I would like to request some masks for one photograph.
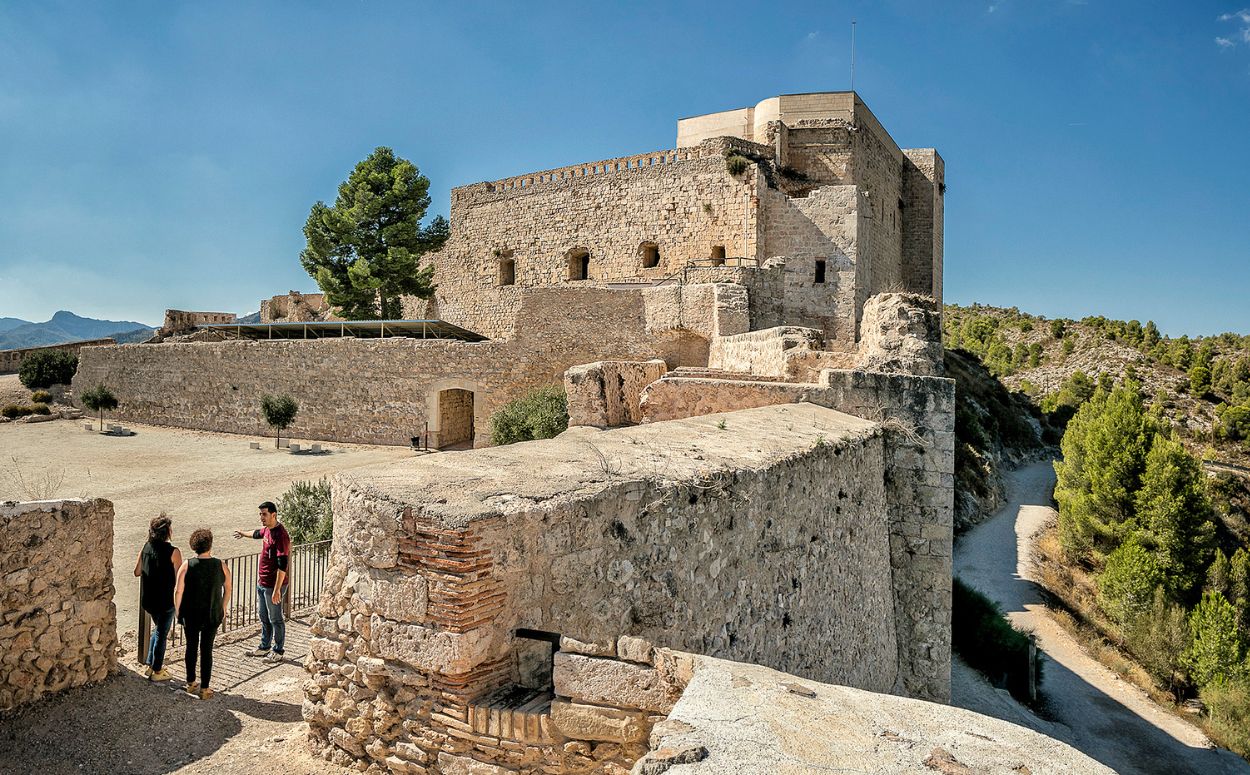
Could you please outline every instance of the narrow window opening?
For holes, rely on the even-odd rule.
[[[711,255],[713,266],[720,266],[724,265],[726,256],[726,249],[724,245],[716,245],[712,247]]]
[[[641,259],[643,268],[655,268],[659,266],[660,262],[660,255],[658,245],[652,242],[644,242],[640,247]]]
[[[508,254],[499,259],[498,268],[498,284],[501,286],[510,286],[515,284],[515,259]]]
[[[520,686],[528,689],[542,691],[551,691],[553,687],[554,654],[559,648],[560,634],[521,628],[515,631],[515,648]]]
[[[574,248],[567,253],[568,269],[568,279],[572,281],[588,280],[589,276],[590,256],[589,251],[583,248]]]
[[[826,281],[826,259],[816,259],[815,264],[815,275],[814,282],[817,284],[824,284]]]

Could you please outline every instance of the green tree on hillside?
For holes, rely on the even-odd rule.
[[[1191,643],[1186,613],[1183,607],[1169,600],[1163,588],[1155,587],[1150,608],[1132,623],[1127,635],[1131,649],[1147,670],[1176,696],[1180,684],[1184,657]]]
[[[1136,538],[1130,538],[1108,555],[1105,567],[1097,579],[1100,605],[1120,627],[1126,627],[1147,612],[1152,604],[1155,589],[1164,582],[1164,573],[1153,553],[1139,543]]]
[[[421,267],[422,256],[441,248],[448,236],[448,223],[440,215],[423,228],[420,223],[430,203],[429,182],[412,163],[396,156],[390,148],[380,147],[357,165],[347,180],[339,186],[337,200],[332,207],[320,201],[313,205],[304,229],[307,245],[299,257],[303,266],[325,293],[328,301],[349,319],[394,319],[402,317],[401,296],[409,295],[428,299],[434,291],[432,266]]]
[[[1240,660],[1243,647],[1233,606],[1221,595],[1209,592],[1204,594],[1201,601],[1190,614],[1191,645],[1185,656],[1185,663],[1195,684],[1201,687],[1234,677],[1241,669]]]
[[[1210,368],[1205,364],[1198,362],[1191,366],[1188,372],[1190,387],[1190,391],[1193,396],[1201,398],[1211,391],[1212,385],[1212,376]]]
[[[1136,512],[1136,496],[1157,421],[1147,414],[1135,383],[1129,383],[1108,392],[1100,388],[1093,398],[1080,408],[1069,424],[1061,443],[1063,459],[1054,464],[1057,475],[1055,497],[1060,507],[1059,530],[1061,542],[1071,557],[1099,560],[1115,549],[1134,527],[1133,518]]]
[[[1140,487],[1136,494],[1137,520],[1145,545],[1153,550],[1165,577],[1164,583],[1169,595],[1182,601],[1203,579],[1204,570],[1210,561],[1215,537],[1212,508],[1205,489],[1205,481],[1200,462],[1177,441],[1160,434],[1156,435],[1146,459]]]

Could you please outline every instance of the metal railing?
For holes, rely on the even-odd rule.
[[[319,599],[330,552],[331,540],[293,545],[288,563],[288,582],[284,585],[283,608],[284,618],[289,620],[294,613],[315,606]],[[260,623],[257,595],[260,552],[221,560],[229,570],[232,582],[229,610],[220,628],[222,633],[254,626]],[[142,584],[139,596],[139,622],[137,640],[137,650],[140,664],[147,664],[147,653],[153,619],[143,608]],[[175,623],[167,642],[167,648],[183,643],[182,627]]]

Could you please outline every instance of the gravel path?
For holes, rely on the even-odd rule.
[[[1050,505],[1055,473],[1049,462],[1040,462],[1007,474],[1008,503],[990,519],[965,534],[955,548],[955,575],[998,602],[1015,625],[1034,632],[1045,655],[1043,692],[1057,724],[1053,732],[1081,751],[1123,774],[1172,775],[1216,775],[1250,773],[1250,764],[1226,750],[1213,748],[1201,730],[1157,706],[1141,690],[1122,680],[1084,652],[1071,636],[1046,614],[1041,590],[1029,577],[1031,539],[1058,515]],[[1020,724],[1014,709],[1000,716]],[[1045,729],[1049,723],[1038,719],[1035,728]],[[956,681],[957,696],[962,682]],[[998,713],[987,707],[982,712]]]
[[[288,775],[329,775],[343,770],[315,757],[306,746],[301,716],[302,683],[308,677],[299,663],[307,650],[307,624],[292,620],[288,625],[288,662],[273,667],[242,653],[253,644],[251,639],[215,648],[214,685],[219,691],[214,698],[202,702],[182,692],[182,649],[171,650],[167,663],[176,680],[155,684],[144,679],[129,657],[121,673],[98,685],[71,690],[0,720],[0,773],[52,775],[91,773],[124,773],[140,775],[163,773],[219,773],[226,775],[278,772]]]

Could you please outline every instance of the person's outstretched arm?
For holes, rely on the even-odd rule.
[[[245,538],[259,539],[263,536],[261,529],[255,529],[255,530],[248,532],[237,530],[232,533],[236,539]]]

